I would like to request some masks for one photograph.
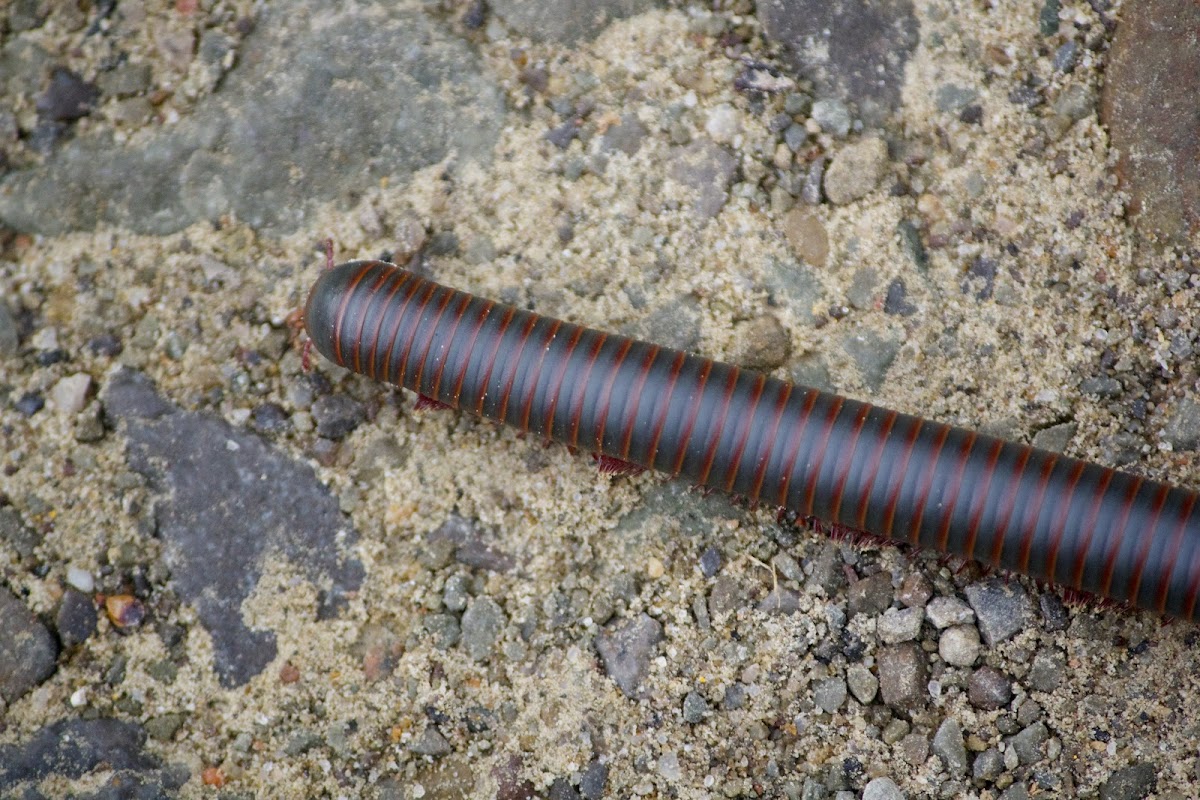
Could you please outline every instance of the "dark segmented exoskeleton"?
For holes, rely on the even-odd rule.
[[[1200,511],[1197,493],[1094,464],[790,383],[683,352],[553,319],[446,287],[384,261],[354,261],[327,270],[312,288],[305,311],[307,333],[321,354],[346,368],[417,392],[426,397],[591,452],[663,472],[881,538],[966,557],[1062,586],[1186,619],[1200,618]]]

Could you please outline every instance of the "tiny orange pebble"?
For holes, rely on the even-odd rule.
[[[300,671],[296,666],[288,662],[281,667],[279,675],[281,683],[286,684],[292,684],[300,681]]]
[[[226,776],[220,768],[215,766],[204,767],[201,773],[201,780],[204,785],[220,788],[224,786],[226,782]]]
[[[135,627],[144,621],[146,613],[144,605],[136,598],[131,595],[111,595],[105,598],[105,607],[107,615],[114,625],[122,629]]]

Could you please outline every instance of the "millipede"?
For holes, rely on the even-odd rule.
[[[359,374],[412,390],[428,401],[498,421],[601,457],[610,466],[652,469],[877,539],[963,557],[1070,590],[1189,620],[1200,619],[1200,511],[1197,493],[1096,464],[799,385],[684,352],[566,322],[447,287],[393,264],[369,259],[328,267],[313,285],[303,314],[310,342],[328,359]]]

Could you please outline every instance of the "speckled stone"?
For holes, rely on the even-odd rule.
[[[847,699],[847,682],[841,678],[833,677],[818,682],[814,688],[814,701],[821,710],[831,714],[836,712]]]
[[[1007,706],[1012,699],[1013,693],[1011,680],[997,669],[989,666],[983,666],[976,670],[968,680],[968,696],[971,704],[978,708],[989,710],[994,710]]]
[[[489,4],[501,18],[520,33],[538,41],[570,44],[597,36],[611,21],[636,15],[654,7],[654,0],[542,0],[538,2],[523,0],[490,0]]]
[[[595,642],[606,672],[626,696],[632,698],[637,696],[641,684],[649,670],[650,660],[656,647],[663,638],[662,624],[645,613],[635,618],[616,621],[607,626],[596,638]]]
[[[881,648],[877,657],[880,688],[883,700],[889,706],[906,709],[916,707],[924,703],[927,697],[926,686],[928,679],[928,658],[917,643],[908,642]]]
[[[481,661],[490,655],[502,632],[507,619],[502,609],[492,599],[485,597],[479,597],[474,600],[461,619],[462,644],[472,660]]]
[[[55,672],[58,646],[50,632],[19,599],[6,589],[0,588],[0,642],[5,643],[0,649],[0,697],[10,704],[31,689],[45,681]]]
[[[952,775],[965,775],[968,767],[967,752],[964,744],[962,727],[955,718],[947,718],[940,725],[932,741],[932,752],[941,759],[947,771]]]
[[[1017,581],[1005,583],[996,578],[969,585],[964,591],[976,615],[979,629],[989,647],[1011,638],[1024,628],[1032,618],[1032,605],[1025,591]]]
[[[979,632],[973,625],[957,625],[944,629],[939,638],[938,653],[947,664],[960,667],[969,667],[974,664],[981,652]]]
[[[919,27],[909,0],[873,0],[851,3],[829,3],[822,0],[761,0],[756,5],[758,17],[768,38],[785,46],[785,56],[796,73],[814,82],[819,95],[854,102],[863,118],[872,124],[878,124],[899,104],[905,64],[919,37]]]
[[[1101,116],[1118,154],[1117,173],[1132,198],[1129,210],[1136,217],[1139,227],[1170,242],[1185,243],[1200,230],[1200,131],[1190,116],[1178,113],[1178,109],[1192,107],[1200,90],[1200,51],[1195,46],[1195,32],[1200,26],[1200,5],[1178,0],[1142,0],[1123,11],[1108,57]]]
[[[905,800],[906,796],[891,778],[882,777],[874,779],[867,784],[863,791],[862,800]]]
[[[844,205],[864,197],[875,189],[885,172],[888,156],[886,143],[878,137],[868,137],[844,147],[835,153],[832,161],[826,171],[824,187],[826,196],[834,205]]]
[[[668,176],[694,192],[694,198],[691,208],[694,215],[701,219],[711,219],[720,212],[728,198],[728,189],[736,170],[737,162],[728,150],[710,139],[700,138],[685,146],[673,149],[669,155]]]
[[[1100,788],[1100,800],[1139,800],[1146,797],[1155,791],[1157,784],[1157,771],[1152,763],[1141,762],[1115,771]]]
[[[877,621],[877,634],[882,642],[886,644],[893,644],[914,640],[919,636],[924,614],[922,609],[918,608],[895,609],[889,607]]]

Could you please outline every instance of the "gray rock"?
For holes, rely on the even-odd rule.
[[[987,710],[994,710],[1007,706],[1012,699],[1013,693],[1011,680],[997,669],[989,666],[983,666],[976,670],[968,680],[968,698],[975,707]]]
[[[1021,764],[1027,765],[1036,763],[1042,760],[1043,756],[1040,746],[1050,738],[1049,731],[1044,723],[1036,722],[1006,740],[1009,746],[1013,748]]]
[[[701,573],[707,578],[713,577],[720,571],[722,564],[722,556],[720,551],[717,547],[710,546],[704,550],[700,557],[699,562]]]
[[[841,340],[842,347],[853,361],[868,391],[872,393],[878,392],[884,381],[887,371],[899,353],[901,342],[889,334],[885,337],[868,328],[860,331],[849,330]]]
[[[19,513],[13,507],[0,507],[0,541],[13,548],[21,559],[27,559],[33,556],[37,547],[41,544],[44,538],[35,528],[25,525]]]
[[[720,212],[728,198],[728,190],[736,170],[737,162],[727,149],[708,139],[700,138],[685,146],[671,150],[667,172],[669,177],[693,191],[696,195],[692,205],[692,213],[700,219],[711,219]]]
[[[830,202],[836,205],[844,205],[866,196],[876,188],[884,174],[888,163],[887,143],[877,137],[868,137],[848,145],[836,152],[825,174],[824,191]]]
[[[831,714],[836,712],[847,699],[847,682],[840,677],[833,677],[818,682],[814,689],[814,701],[821,710]]]
[[[975,613],[966,603],[956,598],[939,596],[931,599],[925,607],[926,616],[937,629],[944,629],[953,625],[973,624],[975,620]]]
[[[976,781],[995,781],[1004,771],[1004,757],[997,748],[990,748],[977,755],[972,766],[972,775]]]
[[[932,741],[932,752],[941,759],[947,771],[952,775],[960,776],[966,774],[968,766],[967,754],[963,738],[963,732],[961,726],[955,718],[947,718],[940,725]]]
[[[480,661],[488,657],[499,638],[507,621],[504,611],[492,599],[485,597],[479,597],[474,600],[461,619],[462,643],[472,660]]]
[[[621,152],[631,156],[639,150],[644,139],[648,132],[645,126],[632,114],[626,114],[619,123],[608,128],[601,138],[601,149],[606,152]]]
[[[839,98],[856,103],[864,120],[876,125],[899,105],[906,61],[918,41],[918,25],[909,0],[873,0],[851,3],[830,3],[819,0],[759,0],[757,14],[768,37],[783,45],[790,65],[799,75],[813,81],[819,95]]]
[[[989,647],[1009,639],[1024,628],[1032,618],[1032,605],[1023,587],[1015,581],[1006,583],[997,579],[990,579],[966,587],[965,594],[976,615],[979,629]]]
[[[1109,778],[1100,788],[1100,800],[1139,800],[1148,796],[1156,790],[1157,782],[1157,773],[1153,764],[1144,762],[1134,764],[1116,771]]]
[[[686,351],[693,351],[699,342],[701,334],[700,315],[694,299],[685,297],[659,308],[645,317],[633,332],[648,341]]]
[[[915,640],[920,634],[924,613],[922,608],[912,608],[900,609],[888,608],[877,622],[877,634],[881,642],[885,644],[895,644]]]
[[[0,746],[0,784],[10,788],[21,781],[40,780],[52,775],[78,778],[97,769],[139,771],[156,769],[158,761],[143,750],[147,733],[137,724],[111,718],[100,718],[91,720],[64,720],[44,727],[25,742]]]
[[[953,84],[943,84],[937,88],[935,95],[935,103],[940,112],[956,114],[969,105],[977,101],[979,92],[971,88],[958,86]]]
[[[653,0],[541,0],[537,3],[526,0],[492,0],[489,4],[501,18],[520,33],[536,41],[572,44],[581,40],[594,38],[612,21],[640,14],[656,6]]]
[[[321,202],[350,203],[363,185],[388,180],[400,184],[416,170],[441,161],[452,151],[465,160],[487,158],[498,135],[504,114],[503,93],[481,70],[471,48],[410,6],[378,3],[367,9],[341,10],[315,0],[302,0],[264,9],[241,47],[255,57],[241,59],[225,77],[219,91],[198,105],[193,114],[130,145],[117,144],[105,130],[68,141],[43,164],[8,175],[0,183],[0,221],[17,230],[53,234],[110,224],[143,233],[168,234],[195,222],[230,215],[260,232],[289,232],[309,223],[312,209]],[[336,120],[337,136],[327,135],[330,120]]]
[[[758,610],[766,613],[777,614],[795,614],[799,609],[799,593],[793,589],[777,584],[757,605]]]
[[[870,669],[860,664],[852,664],[847,669],[847,684],[850,691],[858,701],[865,705],[870,704],[874,699],[878,690],[878,681]]]
[[[97,610],[90,597],[82,592],[71,589],[65,592],[55,616],[55,629],[63,646],[69,648],[82,643],[92,636],[97,628]]]
[[[708,703],[703,696],[693,690],[685,696],[682,706],[682,713],[684,721],[690,724],[697,724],[703,721],[706,716],[710,713],[710,708]]]
[[[461,628],[458,617],[451,614],[430,614],[423,619],[422,626],[431,637],[433,646],[439,650],[446,651],[458,644],[461,640]]]
[[[878,271],[871,267],[861,267],[855,271],[851,279],[851,284],[846,292],[846,300],[850,307],[861,310],[873,309],[881,289]]]
[[[811,111],[811,117],[822,130],[839,138],[843,138],[847,136],[850,130],[852,122],[849,110],[844,102],[835,98],[826,98],[816,101],[813,105]]]
[[[409,746],[410,751],[417,754],[436,758],[450,754],[453,750],[450,743],[442,733],[433,725],[429,723],[420,736],[413,740]]]
[[[6,302],[0,301],[0,359],[12,357],[18,353],[19,339],[17,322]]]
[[[18,598],[5,589],[0,588],[0,642],[5,643],[0,649],[0,697],[9,703],[13,702],[31,689],[45,681],[55,672],[58,646],[52,634]]]
[[[811,324],[815,322],[814,308],[821,300],[823,293],[823,287],[810,267],[792,260],[776,260],[772,259],[765,269],[764,282],[772,302],[777,305],[786,306],[800,323]],[[793,219],[790,213],[787,219]]]
[[[580,794],[587,800],[599,800],[603,797],[609,770],[608,766],[598,761],[593,761],[584,770],[580,778],[579,787]]]
[[[1065,664],[1064,654],[1057,652],[1039,652],[1034,658],[1026,679],[1029,688],[1037,691],[1048,692],[1054,692],[1060,686],[1064,676]]]
[[[192,606],[212,638],[216,671],[223,686],[243,685],[276,657],[274,633],[246,626],[241,608],[271,560],[285,559],[323,589],[319,617],[333,616],[349,591],[357,590],[363,578],[362,564],[350,556],[358,537],[340,511],[336,497],[318,480],[310,467],[276,451],[257,436],[217,419],[180,410],[160,397],[144,375],[124,370],[112,376],[102,398],[110,422],[120,422],[128,443],[126,457],[132,469],[145,476],[156,495],[155,524],[162,546],[162,561],[171,576],[173,589]]]
[[[963,667],[973,666],[980,653],[980,639],[978,631],[973,625],[956,625],[946,629],[940,634],[938,649],[939,654],[944,661],[952,666]]]
[[[338,440],[345,438],[365,419],[365,412],[362,405],[347,395],[343,394],[333,394],[320,397],[312,404],[312,413],[319,435],[327,439]]]
[[[881,776],[870,781],[863,790],[862,800],[905,800],[906,796],[892,779]]]
[[[1034,434],[1032,441],[1034,447],[1060,453],[1064,452],[1075,434],[1078,426],[1073,422],[1065,422],[1040,430]]]
[[[467,608],[468,598],[468,588],[471,580],[465,575],[454,575],[447,579],[443,589],[442,603],[449,611],[456,612],[462,611]]]
[[[916,642],[907,642],[882,648],[877,656],[880,688],[884,703],[894,708],[903,709],[910,709],[924,704],[927,695],[928,669],[928,658]]]
[[[791,354],[791,339],[788,332],[775,316],[767,314],[738,324],[734,332],[735,339],[732,362],[745,368],[760,371],[768,372],[782,366]]]
[[[1163,439],[1170,444],[1175,451],[1190,451],[1200,449],[1200,403],[1192,400],[1183,400],[1176,403],[1170,412],[1163,430]]]
[[[848,611],[851,618],[860,614],[871,616],[880,614],[891,605],[894,594],[890,574],[886,572],[881,572],[858,580],[850,587],[848,603]]]
[[[651,658],[657,645],[663,638],[663,627],[657,620],[644,613],[635,618],[617,621],[606,627],[596,638],[596,645],[606,672],[627,697],[634,698],[638,695],[640,685],[648,673]]]

